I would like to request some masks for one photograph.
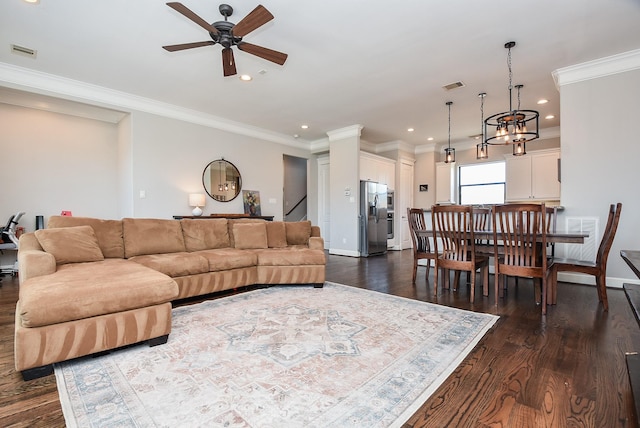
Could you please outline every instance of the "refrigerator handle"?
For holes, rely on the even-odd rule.
[[[375,217],[375,222],[378,223],[378,196],[377,193],[374,197],[374,207],[373,205],[374,211],[373,213]]]

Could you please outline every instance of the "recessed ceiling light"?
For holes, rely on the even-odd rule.
[[[546,116],[545,115],[545,119],[550,120],[550,119],[554,119],[555,117],[555,116],[551,114]]]
[[[309,127],[308,125],[304,124],[302,126],[301,124],[301,129],[308,129]]]
[[[414,128],[408,128],[407,131],[410,132],[414,132]]]
[[[427,140],[429,141],[433,141],[434,139],[434,137],[428,137]]]
[[[24,0],[25,2],[33,4],[39,3],[39,0]]]
[[[540,105],[548,103],[548,100],[546,99],[541,99],[537,101],[538,102],[536,103]]]
[[[240,80],[245,81],[251,81],[252,79],[252,77],[250,75],[244,74],[239,76]]]

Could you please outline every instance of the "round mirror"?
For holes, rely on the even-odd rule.
[[[219,159],[211,162],[204,168],[202,180],[204,188],[209,196],[215,200],[222,202],[229,202],[236,198],[240,192],[242,184],[240,173],[234,164],[223,159]]]

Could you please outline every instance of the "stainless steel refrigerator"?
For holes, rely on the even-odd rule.
[[[361,257],[365,257],[376,255],[385,254],[387,250],[387,186],[376,182],[366,181],[360,181],[360,213],[359,217],[360,229],[359,235],[360,239],[359,252]]]

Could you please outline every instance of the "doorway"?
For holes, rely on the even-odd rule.
[[[283,155],[284,174],[283,197],[283,205],[284,221],[291,222],[307,220],[307,159],[287,155]]]

